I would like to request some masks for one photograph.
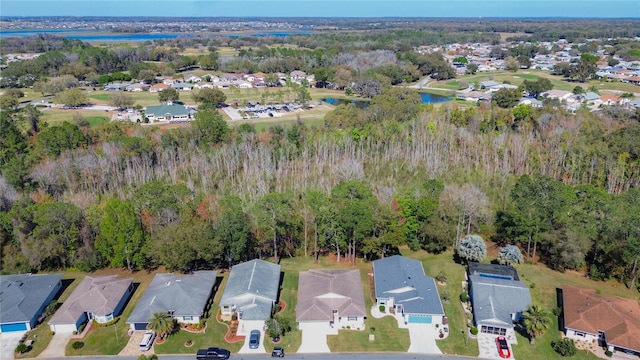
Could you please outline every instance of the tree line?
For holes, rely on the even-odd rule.
[[[314,256],[333,253],[346,263],[357,258],[373,259],[395,253],[399,245],[435,252],[445,251],[469,234],[479,234],[498,243],[518,245],[530,261],[543,261],[555,270],[586,269],[594,279],[615,278],[635,286],[639,253],[637,226],[640,176],[637,120],[580,112],[574,115],[550,108],[535,109],[514,127],[514,110],[490,106],[466,109],[414,105],[400,89],[389,88],[373,99],[371,107],[353,112],[357,122],[339,105],[323,127],[308,127],[301,123],[285,127],[278,125],[258,133],[250,124],[230,128],[215,110],[201,110],[191,127],[162,132],[132,124],[110,123],[91,128],[70,122],[57,126],[41,126],[28,130],[28,110],[0,113],[3,136],[0,140],[0,209],[4,272],[29,271],[70,267],[89,270],[107,266],[140,269],[161,266],[180,271],[216,266],[226,266],[255,257]]]

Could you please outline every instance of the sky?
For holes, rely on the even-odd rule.
[[[640,18],[640,0],[479,0],[325,0],[130,0],[0,0],[0,17],[11,16],[155,16],[178,17],[472,17],[545,17]]]

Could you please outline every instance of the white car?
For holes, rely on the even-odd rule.
[[[156,336],[156,332],[148,330],[144,333],[143,338],[141,341],[139,345],[139,350],[144,351],[148,351],[151,347]]]

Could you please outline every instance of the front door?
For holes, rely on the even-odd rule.
[[[92,321],[94,318],[94,314],[90,311],[88,311],[86,312],[88,321]]]

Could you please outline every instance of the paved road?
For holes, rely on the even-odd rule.
[[[381,353],[337,354],[334,353],[330,354],[286,354],[284,359],[289,360],[393,360],[397,359],[401,360],[405,359],[418,360],[445,360],[478,359],[475,357],[460,357],[448,355],[425,355],[401,353]],[[121,360],[137,360],[137,357],[103,356],[101,357],[87,356],[85,357],[70,357],[65,359],[71,359],[112,360],[116,359]],[[232,354],[229,360],[253,360],[271,358],[268,354],[255,355],[241,354]],[[195,359],[195,355],[159,355],[159,360],[180,360]],[[54,360],[62,360],[66,358],[57,358]]]

